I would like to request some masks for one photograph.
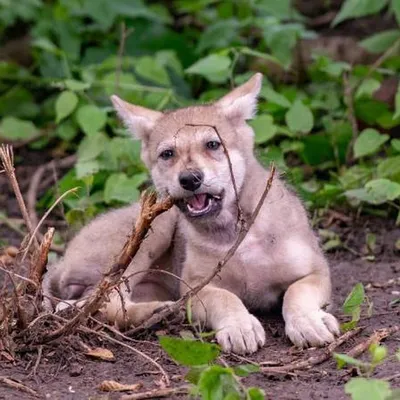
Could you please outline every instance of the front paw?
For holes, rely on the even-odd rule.
[[[339,324],[334,316],[322,310],[312,310],[314,311],[302,312],[292,312],[287,315],[285,328],[286,334],[296,347],[321,346],[333,342],[335,336],[340,334]]]
[[[249,313],[242,313],[233,317],[229,317],[222,320],[217,331],[216,337],[219,344],[225,352],[233,352],[239,354],[254,353],[257,349],[265,344],[265,331],[258,319]]]

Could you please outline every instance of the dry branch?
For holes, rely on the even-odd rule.
[[[48,258],[48,254],[51,246],[55,231],[56,228],[50,227],[44,236],[42,241],[38,250],[35,254],[32,261],[29,274],[29,278],[33,284],[29,283],[27,288],[28,292],[35,292],[40,285],[41,281],[47,265]]]
[[[4,376],[0,376],[0,383],[2,383],[7,386],[11,388],[19,390],[29,394],[35,397],[40,397],[39,393],[25,385],[12,379],[8,378]]]
[[[217,265],[209,276],[205,278],[197,285],[192,289],[187,292],[177,301],[174,304],[166,306],[154,314],[148,319],[138,326],[128,331],[127,334],[133,334],[137,332],[151,327],[173,313],[176,313],[191,297],[196,295],[220,273],[222,269],[232,257],[246,236],[257,216],[269,192],[272,185],[276,170],[274,165],[272,165],[269,177],[264,191],[259,201],[246,226],[242,223],[236,240],[225,256]]]
[[[138,400],[158,398],[165,397],[170,397],[174,395],[181,394],[188,394],[191,387],[184,385],[186,386],[175,387],[177,388],[156,389],[144,392],[127,395],[123,395],[120,400]]]
[[[145,192],[142,198],[141,211],[132,233],[125,244],[118,260],[111,266],[97,286],[89,299],[83,307],[70,321],[60,328],[48,334],[42,338],[42,342],[48,342],[69,334],[92,314],[98,311],[104,302],[110,290],[120,283],[120,279],[139,249],[141,243],[147,234],[154,219],[159,215],[171,208],[174,205],[172,199],[168,198],[156,204],[157,196],[154,192]]]
[[[28,230],[33,239],[36,250],[39,244],[33,234],[34,231],[31,219],[27,210],[16,176],[14,166],[14,158],[12,146],[2,144],[0,148],[0,159],[5,172],[11,185],[15,195],[22,215]]]
[[[282,366],[272,367],[262,367],[261,372],[267,375],[276,374],[287,374],[294,371],[307,369],[320,364],[326,361],[331,358],[333,353],[339,346],[358,334],[363,328],[359,327],[342,335],[324,349],[322,353],[315,356],[312,356],[305,360],[295,362],[287,364]]]
[[[369,337],[364,341],[358,344],[351,349],[346,354],[351,357],[356,358],[369,349],[370,346],[375,343],[377,344],[386,338],[395,333],[399,332],[400,328],[398,324],[394,326],[389,328],[383,328],[376,331]]]

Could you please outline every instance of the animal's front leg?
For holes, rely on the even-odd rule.
[[[263,328],[258,319],[249,313],[240,299],[234,294],[227,290],[216,287],[212,285],[206,285],[193,300],[192,307],[192,311],[194,319],[205,324],[209,328],[216,331],[216,337],[223,350],[227,352],[232,351],[239,354],[252,353],[265,344],[265,333]]]
[[[334,336],[340,333],[338,323],[334,316],[324,311],[322,307],[329,302],[331,289],[329,273],[313,273],[291,284],[285,294],[283,304],[283,315],[285,322],[285,326],[286,334],[295,345],[300,347],[313,346],[321,346],[334,340]]]

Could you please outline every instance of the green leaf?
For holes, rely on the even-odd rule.
[[[145,56],[138,59],[135,64],[136,71],[140,76],[149,80],[157,83],[161,85],[168,86],[170,85],[170,80],[168,74],[164,68],[160,65],[154,57]]]
[[[356,378],[352,378],[345,386],[345,393],[351,395],[352,400],[385,400],[391,393],[390,384],[386,381],[375,379],[370,379],[358,377]]]
[[[284,108],[290,108],[291,104],[289,100],[284,96],[273,89],[267,86],[266,86],[261,89],[260,96],[266,99],[268,102],[276,104]]]
[[[74,92],[70,91],[63,91],[58,97],[55,104],[56,118],[56,122],[57,124],[62,120],[70,115],[75,109],[78,103],[78,97]]]
[[[381,134],[373,128],[368,128],[363,130],[357,138],[354,144],[354,157],[358,158],[362,157],[376,153],[385,142],[389,139],[389,135],[385,134]]]
[[[392,201],[398,199],[400,196],[400,184],[386,179],[378,179],[367,182],[365,186],[367,192],[373,199],[373,204],[381,204],[387,201]]]
[[[334,26],[338,24],[347,19],[357,18],[377,13],[384,8],[387,4],[389,0],[346,0],[343,4],[339,12],[335,18],[332,24]]]
[[[252,387],[247,389],[247,399],[252,400],[264,400],[265,398],[265,394],[264,390],[261,389],[256,387]]]
[[[357,283],[347,297],[342,307],[344,313],[348,315],[353,315],[355,310],[359,309],[364,300],[365,296],[364,287],[362,283]]]
[[[400,118],[400,83],[399,83],[395,97],[395,110],[394,114],[392,118],[395,119],[396,119]],[[400,1],[397,2],[400,4]]]
[[[390,48],[396,41],[400,39],[400,29],[390,30],[378,33],[371,36],[363,40],[358,44],[362,47],[371,53],[380,53],[384,52]]]
[[[83,132],[89,136],[97,134],[101,129],[105,126],[107,118],[106,113],[95,105],[84,105],[78,109],[76,118],[79,125]]]
[[[337,368],[340,369],[347,364],[358,366],[361,366],[366,365],[363,362],[347,355],[346,354],[334,353],[333,356],[336,361],[337,361]]]
[[[99,171],[100,169],[100,165],[99,161],[95,160],[88,160],[84,161],[78,160],[75,166],[76,176],[79,179],[85,178],[85,177],[93,175]]]
[[[395,151],[400,152],[400,139],[392,139],[391,144],[391,145]]]
[[[243,364],[245,365],[241,365],[234,367],[234,373],[239,376],[242,377],[246,377],[253,373],[261,371],[259,365],[249,364]]]
[[[77,154],[79,161],[83,162],[95,159],[98,156],[105,150],[106,146],[109,142],[109,140],[107,136],[101,133],[91,136],[85,137],[81,142],[78,148]]]
[[[385,360],[387,356],[388,352],[388,351],[387,347],[374,343],[370,346],[369,350],[371,354],[372,357],[371,362],[374,364],[378,364]]]
[[[172,358],[180,364],[188,366],[204,365],[216,359],[220,353],[220,347],[215,344],[196,341],[189,341],[173,337],[165,336],[161,336],[159,340],[161,346],[169,355]]]
[[[66,88],[72,91],[83,91],[89,88],[90,88],[91,84],[87,82],[84,82],[71,79],[68,79],[64,81]]]
[[[198,42],[197,48],[197,52],[200,53],[204,52],[204,50],[213,49],[220,49],[229,46],[232,42],[237,41],[239,34],[239,21],[236,19],[225,19],[221,20],[217,20],[206,28],[201,35]]]
[[[397,21],[397,23],[400,27],[400,1],[398,0],[392,0],[391,5],[392,8]]]
[[[26,140],[30,139],[34,137],[38,134],[38,130],[34,124],[30,121],[25,121],[17,118],[11,117],[5,117],[2,121],[0,125],[0,137],[4,139],[13,140]]]
[[[269,115],[261,115],[248,122],[254,130],[255,134],[255,142],[258,144],[265,143],[271,139],[276,135],[277,131],[277,127],[274,123],[273,118]]]
[[[363,80],[357,91],[355,95],[356,99],[364,96],[371,97],[375,91],[379,89],[381,85],[379,81],[375,79],[370,78],[368,79]]]
[[[140,195],[138,188],[141,184],[145,182],[147,178],[147,174],[139,174],[129,178],[126,174],[122,173],[116,173],[109,176],[105,184],[104,191],[104,200],[106,203],[110,203],[113,201],[117,201],[125,203],[131,203],[139,199]]]
[[[189,74],[195,74],[200,75],[204,77],[210,81],[216,83],[220,83],[224,82],[228,79],[230,71],[231,59],[227,56],[216,54],[211,54],[206,57],[199,60],[184,71]]]
[[[233,371],[229,368],[225,368],[218,365],[215,365],[208,368],[201,374],[198,385],[202,400],[223,400],[229,392],[235,392],[236,384],[233,375]]]
[[[399,156],[391,157],[383,160],[378,163],[377,170],[377,174],[378,178],[393,178],[393,180],[399,179],[399,183],[400,181],[400,154]]]
[[[294,132],[299,132],[304,134],[310,132],[313,127],[314,121],[313,115],[311,111],[308,107],[303,104],[301,100],[296,100],[286,114],[285,117],[286,122],[290,130]]]

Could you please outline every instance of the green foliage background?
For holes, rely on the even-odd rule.
[[[307,26],[307,18],[299,13],[288,0],[217,1],[207,0],[144,1],[140,0],[18,0],[0,0],[0,31],[3,37],[12,36],[20,26],[30,36],[32,61],[25,67],[6,61],[0,62],[0,139],[10,141],[29,141],[30,148],[60,154],[77,153],[77,164],[60,180],[58,188],[48,192],[40,204],[45,207],[53,201],[56,194],[79,185],[79,196],[65,198],[68,222],[84,221],[108,207],[131,202],[138,198],[139,190],[149,177],[139,158],[140,144],[132,140],[116,119],[108,97],[115,93],[130,102],[159,110],[212,101],[259,70],[265,74],[258,115],[251,123],[255,130],[258,156],[267,167],[272,159],[296,187],[308,206],[321,207],[342,204],[398,218],[400,192],[400,140],[390,133],[400,124],[400,91],[398,87],[394,108],[372,96],[386,78],[399,76],[400,64],[400,31],[398,27],[366,37],[360,44],[371,53],[386,53],[378,68],[335,61],[322,54],[314,54],[311,65],[307,65],[300,83],[287,83],[272,78],[271,70],[277,66],[284,71],[294,72],[293,58],[298,40],[318,37]],[[346,0],[332,24],[336,26],[346,20],[383,12],[391,14],[398,24],[400,20],[400,2],[396,0]],[[353,92],[351,99],[360,132],[354,139],[344,81],[345,75]]]

